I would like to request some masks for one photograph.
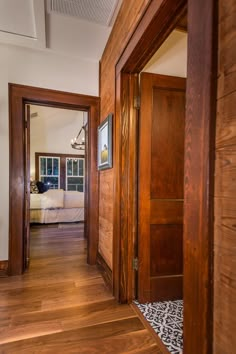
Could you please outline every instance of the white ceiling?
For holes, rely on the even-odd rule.
[[[29,47],[38,48],[46,48],[45,19],[45,14],[44,1],[40,0],[0,0],[0,42],[4,43],[13,44]]]
[[[0,0],[0,43],[4,43],[58,53],[68,57],[68,66],[71,58],[78,58],[81,60],[98,62],[101,57],[113,25],[115,19],[123,0],[10,0]],[[168,38],[147,65],[143,71],[186,77],[187,47],[187,34],[179,31],[174,31]]]
[[[4,43],[43,50],[52,51],[67,55],[76,56],[86,60],[97,61],[100,59],[122,0],[45,0],[6,0],[0,0],[0,43]]]

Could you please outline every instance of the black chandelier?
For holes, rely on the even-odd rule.
[[[71,140],[71,147],[78,150],[85,150],[85,125],[83,125],[80,130],[77,136]]]

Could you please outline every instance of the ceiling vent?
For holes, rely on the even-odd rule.
[[[52,12],[64,15],[76,17],[80,19],[86,20],[90,22],[93,22],[107,26],[110,26],[112,23],[112,19],[117,7],[119,0],[50,0],[48,8],[49,12]]]

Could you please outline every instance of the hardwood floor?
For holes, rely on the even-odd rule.
[[[168,352],[159,346],[153,334],[147,329],[131,306],[117,304],[110,292],[106,287],[102,278],[96,266],[90,266],[86,264],[86,245],[81,227],[61,225],[57,226],[34,226],[31,230],[31,259],[29,271],[22,276],[0,278],[0,353],[83,353],[113,353],[148,354],[154,353],[163,354]]]

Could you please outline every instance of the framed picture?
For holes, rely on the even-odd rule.
[[[109,114],[105,120],[99,125],[98,130],[98,169],[100,170],[107,169],[112,167],[112,114]]]

